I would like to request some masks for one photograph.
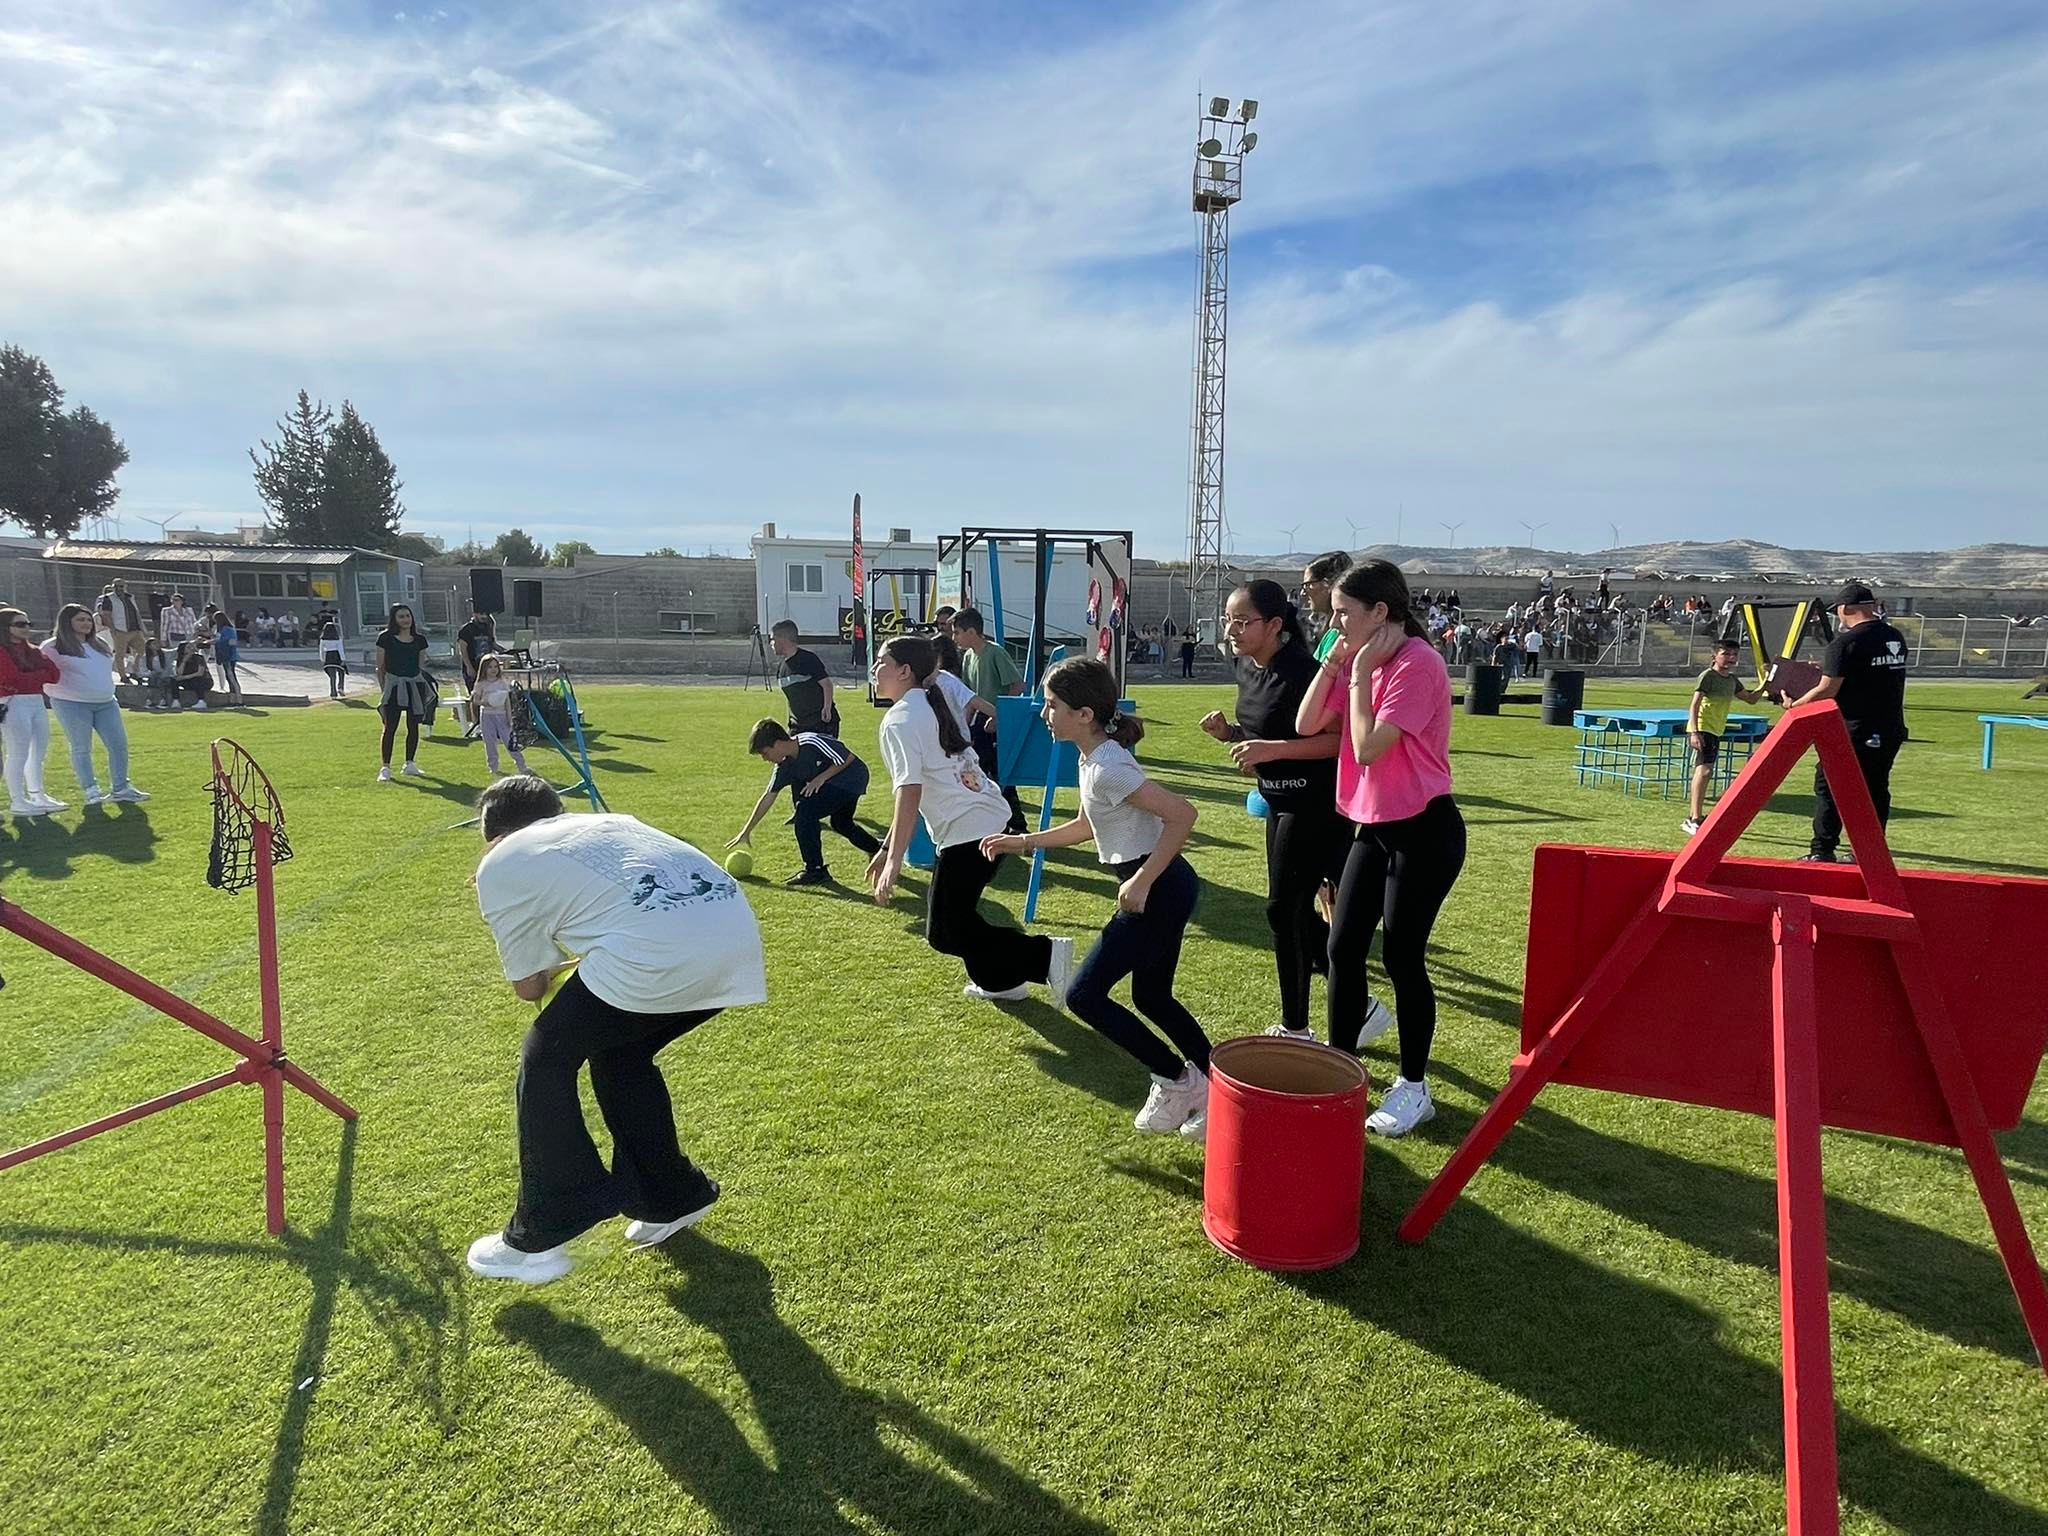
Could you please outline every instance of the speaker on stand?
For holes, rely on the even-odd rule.
[[[495,615],[505,611],[504,574],[500,567],[470,568],[469,581],[471,611]]]

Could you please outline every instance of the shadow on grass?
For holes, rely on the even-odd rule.
[[[143,807],[125,803],[112,806],[84,806],[80,822],[68,824],[53,817],[13,818],[4,823],[14,836],[0,835],[0,879],[15,872],[44,879],[70,875],[75,856],[113,859],[116,863],[138,865],[155,861],[158,836]]]
[[[720,1402],[684,1377],[611,1345],[589,1325],[563,1318],[537,1301],[519,1301],[498,1314],[495,1325],[504,1336],[531,1349],[548,1368],[587,1392],[641,1442],[673,1483],[701,1503],[724,1530],[735,1533],[847,1533],[878,1528],[911,1536],[935,1532],[1009,1532],[1075,1536],[1107,1532],[997,1457],[900,1398],[851,1386],[776,1311],[770,1272],[757,1258],[685,1232],[663,1247],[683,1282],[667,1294],[678,1313],[716,1334],[743,1380],[771,1454],[758,1453]],[[918,1464],[888,1441],[901,1437],[917,1441],[945,1470]],[[860,1512],[858,1524],[841,1511],[844,1504]]]
[[[1816,801],[1812,793],[1780,791],[1772,796],[1765,806],[1766,813],[1787,815],[1810,821],[1815,811]],[[1889,820],[1893,822],[1922,819],[1952,819],[1952,813],[1896,804],[1889,811]]]
[[[1633,1279],[1505,1223],[1472,1200],[1461,1201],[1422,1248],[1284,1280],[1523,1398],[1611,1444],[1671,1465],[1712,1471],[1732,1466],[1783,1476],[1779,1372],[1726,1349],[1717,1338],[1721,1319],[1660,1286]],[[2048,1533],[2048,1513],[2025,1506],[1908,1446],[1882,1428],[1837,1411],[1841,1490],[1845,1498],[1915,1536],[1943,1533]],[[1423,1189],[1422,1179],[1394,1157],[1374,1159],[1367,1186],[1369,1245],[1382,1242]]]
[[[1512,825],[1557,822],[1575,823],[1588,821],[1595,818],[1558,811],[1552,807],[1505,800],[1460,791],[1455,796],[1460,811],[1468,825]],[[1470,813],[1476,810],[1491,810],[1508,814],[1492,816],[1475,816]]]
[[[83,1246],[138,1253],[164,1253],[187,1258],[282,1261],[304,1270],[312,1292],[288,1377],[282,1384],[284,1407],[276,1432],[255,1527],[262,1534],[287,1532],[305,1446],[307,1426],[317,1399],[340,1287],[348,1285],[392,1349],[398,1373],[445,1436],[457,1432],[470,1405],[468,1273],[431,1224],[409,1225],[379,1219],[351,1220],[356,1124],[343,1125],[333,1196],[326,1222],[310,1235],[290,1226],[275,1242],[187,1239],[168,1234],[108,1232],[14,1224],[0,1225],[0,1242]]]
[[[1143,1068],[1095,1030],[1034,997],[1019,1002],[996,1005],[1035,1034],[1043,1045],[1024,1042],[1022,1048],[1033,1064],[1057,1082],[1079,1089],[1117,1108],[1134,1108],[1142,1099]]]

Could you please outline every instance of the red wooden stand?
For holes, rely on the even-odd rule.
[[[1504,1087],[1399,1227],[1404,1240],[1423,1240],[1541,1089],[1553,1081],[1772,1115],[1776,1128],[1788,1527],[1792,1536],[1831,1536],[1839,1530],[1821,1156],[1821,1127],[1836,1126],[1961,1147],[2036,1351],[2048,1369],[2048,1290],[1991,1134],[2017,1125],[2048,1040],[2048,1008],[2029,941],[2048,930],[2048,881],[1898,871],[1834,702],[1791,709],[1687,846],[1677,855],[1552,845],[1536,850],[1521,1048]],[[1811,745],[1817,750],[1858,862],[1853,866],[1728,859],[1728,851]]]
[[[283,1231],[285,1220],[283,1137],[285,1084],[290,1084],[346,1121],[354,1121],[357,1112],[284,1055],[269,826],[259,822],[254,826],[262,1029],[261,1039],[253,1038],[9,903],[0,900],[0,926],[80,969],[95,976],[241,1056],[235,1067],[110,1115],[0,1155],[0,1171],[234,1084],[253,1083],[262,1088],[265,1131],[265,1198],[267,1230],[274,1236]]]

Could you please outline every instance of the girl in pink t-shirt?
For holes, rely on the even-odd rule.
[[[1465,861],[1466,828],[1452,798],[1449,759],[1450,689],[1446,666],[1411,610],[1407,584],[1398,567],[1379,559],[1353,568],[1332,594],[1338,640],[1302,700],[1296,724],[1305,735],[1340,718],[1336,806],[1357,827],[1338,888],[1330,935],[1328,991],[1329,1041],[1352,1052],[1384,1031],[1390,1021],[1366,988],[1366,961],[1375,928],[1385,922],[1382,955],[1395,998],[1400,1042],[1400,1074],[1366,1124],[1379,1135],[1400,1136],[1434,1115],[1425,1077],[1435,1028],[1436,1002],[1425,964],[1429,932]]]

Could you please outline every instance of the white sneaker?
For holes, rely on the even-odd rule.
[[[1700,829],[1702,824],[1700,820],[1692,818],[1687,818],[1682,823],[1682,831],[1688,836],[1696,834]]]
[[[84,805],[91,806],[105,803],[108,798],[107,793],[96,787],[87,790],[83,800]]]
[[[389,782],[392,778],[392,774],[388,765],[380,766],[376,778],[377,782]]]
[[[1312,1027],[1299,1031],[1291,1030],[1283,1024],[1274,1024],[1263,1031],[1266,1036],[1288,1039],[1311,1044],[1318,1043]]]
[[[131,784],[114,790],[108,796],[109,800],[125,803],[138,803],[147,802],[151,797],[148,793],[139,789]]]
[[[1206,1144],[1206,1106],[1180,1126],[1179,1133],[1182,1137],[1199,1144]]]
[[[414,777],[424,776],[423,770],[414,761],[408,760],[403,765],[401,771],[405,776]]]
[[[1358,1040],[1358,1047],[1362,1049],[1394,1027],[1395,1018],[1379,999],[1371,999]]]
[[[40,807],[46,811],[60,811],[68,808],[68,804],[41,791],[31,791],[28,796],[29,802]]]
[[[562,1277],[574,1267],[572,1259],[564,1247],[559,1246],[542,1252],[530,1253],[512,1248],[499,1232],[477,1239],[468,1249],[467,1264],[472,1272],[485,1278],[506,1279],[528,1284],[543,1284]]]
[[[1179,1079],[1165,1079],[1153,1073],[1146,1102],[1133,1120],[1136,1130],[1157,1133],[1175,1133],[1194,1115],[1205,1114],[1208,1089],[1208,1076],[1190,1063],[1185,1065]]]
[[[1434,1116],[1434,1106],[1426,1083],[1396,1078],[1377,1110],[1367,1118],[1366,1128],[1373,1133],[1390,1138],[1399,1138]]]
[[[1051,941],[1051,953],[1046,984],[1052,1006],[1065,1012],[1074,969],[1074,940],[1070,937],[1053,937]]]
[[[969,981],[963,989],[963,995],[974,999],[995,1002],[1021,1001],[1029,997],[1030,989],[1028,984],[1020,984],[1012,988],[1000,990],[986,990]]]
[[[182,712],[185,707],[181,701],[173,701],[168,708],[175,712]]]
[[[698,1208],[666,1223],[654,1223],[638,1220],[628,1220],[625,1229],[625,1236],[629,1245],[635,1248],[646,1248],[659,1245],[677,1233],[695,1224],[711,1211],[719,1196],[719,1185],[713,1180],[710,1197]]]
[[[18,818],[27,818],[49,814],[50,808],[36,803],[24,801],[16,801],[9,806],[10,814]]]

